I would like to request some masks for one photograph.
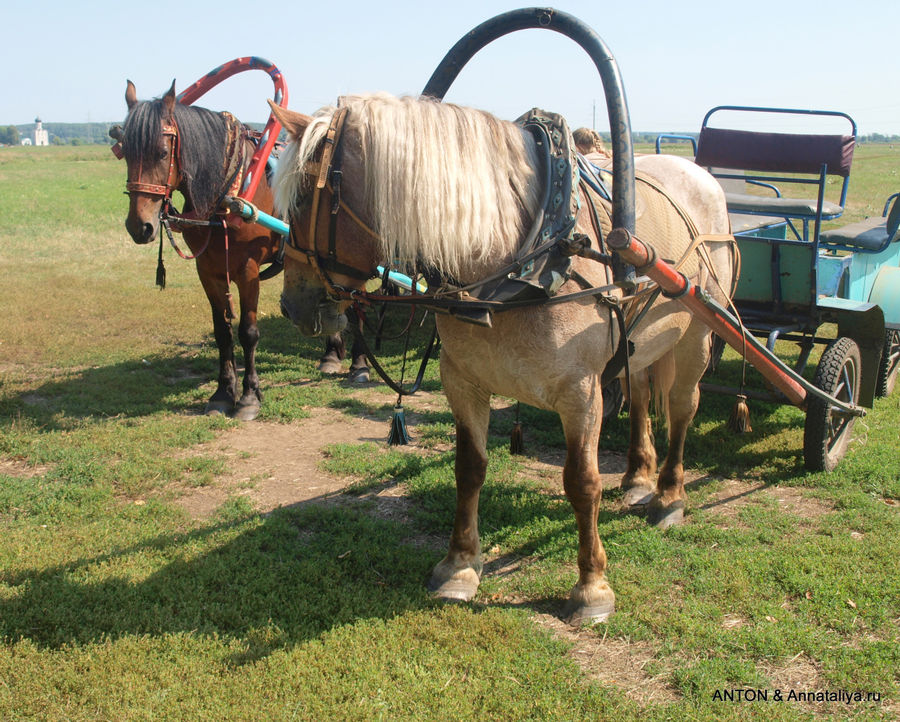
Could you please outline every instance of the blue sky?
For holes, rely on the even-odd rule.
[[[46,122],[122,121],[125,114],[124,93],[126,78],[134,80],[141,98],[159,96],[175,78],[180,90],[216,66],[239,55],[261,55],[280,67],[287,81],[291,108],[307,112],[334,101],[339,94],[377,90],[417,94],[443,56],[461,36],[491,16],[529,4],[488,0],[427,2],[293,1],[270,4],[246,2],[107,2],[49,0],[31,3],[17,2],[3,11],[0,39],[3,81],[0,96],[0,125],[29,123],[38,115]],[[845,111],[856,119],[861,133],[900,134],[900,61],[897,50],[900,4],[897,0],[760,0],[753,2],[706,0],[612,2],[561,0],[554,6],[588,23],[610,47],[623,75],[634,131],[688,131],[698,129],[705,111],[717,104],[785,106]],[[550,31],[528,30],[502,38],[481,51],[463,71],[446,100],[481,107],[510,120],[533,106],[563,113],[572,125],[608,129],[600,79],[587,55],[571,40]],[[254,72],[232,78],[197,102],[209,108],[230,110],[243,121],[264,121],[272,86],[266,74]]]

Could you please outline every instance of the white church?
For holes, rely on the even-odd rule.
[[[21,144],[24,145],[49,146],[49,134],[42,126],[42,122],[39,117],[35,119],[34,139],[28,138],[26,137],[22,139]]]

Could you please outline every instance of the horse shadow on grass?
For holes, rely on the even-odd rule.
[[[109,364],[60,371],[55,377],[0,400],[0,414],[9,418],[25,418],[34,421],[48,432],[70,428],[72,419],[134,418],[163,413],[198,415],[204,413],[207,398],[215,391],[218,365],[214,341],[208,339],[194,343],[177,343],[166,352]],[[292,368],[298,379],[315,380],[320,376],[314,367],[322,353],[322,341],[302,338],[284,323],[267,323],[268,333],[262,337],[257,352],[258,364],[271,373]],[[239,376],[243,374],[239,345],[235,350]],[[269,379],[261,372],[261,381],[264,392]]]
[[[401,508],[388,513],[372,499],[341,494],[323,496],[263,515],[240,513],[185,532],[168,532],[133,543],[121,543],[101,553],[77,556],[57,565],[0,571],[0,579],[9,591],[0,601],[0,637],[25,640],[41,648],[55,649],[140,635],[162,636],[184,633],[230,640],[237,649],[229,660],[237,666],[318,637],[334,628],[370,619],[389,620],[407,612],[431,609],[440,604],[427,593],[425,585],[431,570],[445,552],[453,515],[454,486],[445,455],[436,455],[408,471],[435,481],[406,495]],[[534,492],[527,484],[508,482],[486,485],[481,520],[487,535],[506,544],[519,559],[555,548],[574,563],[576,539],[574,519],[567,502]],[[533,609],[562,611],[563,594],[534,599]],[[601,524],[618,517],[616,513],[602,513]],[[516,537],[519,528],[530,527],[520,540]],[[149,504],[143,514],[155,513]]]
[[[9,639],[26,639],[43,648],[57,649],[66,645],[93,643],[136,635],[162,636],[186,632],[202,636],[218,636],[242,641],[244,648],[233,657],[237,664],[316,637],[334,627],[369,618],[389,619],[408,610],[427,608],[431,603],[421,582],[434,558],[434,553],[405,544],[402,525],[380,520],[353,506],[307,503],[262,517],[250,516],[184,533],[169,533],[90,557],[82,557],[54,567],[0,574],[16,593],[0,601],[0,634]],[[156,566],[156,571],[137,582],[127,571],[131,564]],[[261,646],[260,635],[269,641]]]

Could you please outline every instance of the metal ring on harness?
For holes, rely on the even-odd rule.
[[[661,295],[668,299],[679,299],[690,293],[692,286],[691,282],[683,273],[679,272],[678,274],[684,281],[684,285],[682,289],[674,293],[670,293],[664,290],[661,290]]]

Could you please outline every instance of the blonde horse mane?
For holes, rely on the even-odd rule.
[[[408,267],[419,260],[449,276],[463,280],[510,255],[516,249],[537,208],[542,189],[534,171],[539,165],[533,141],[518,125],[497,119],[486,112],[436,101],[378,93],[342,99],[342,106],[349,109],[343,133],[358,132],[365,171],[365,209],[354,209],[381,235],[383,257]],[[294,210],[301,203],[306,184],[303,169],[321,143],[336,108],[330,107],[318,110],[297,147],[289,147],[278,166],[276,205],[283,211]],[[356,181],[345,175],[344,183]]]

